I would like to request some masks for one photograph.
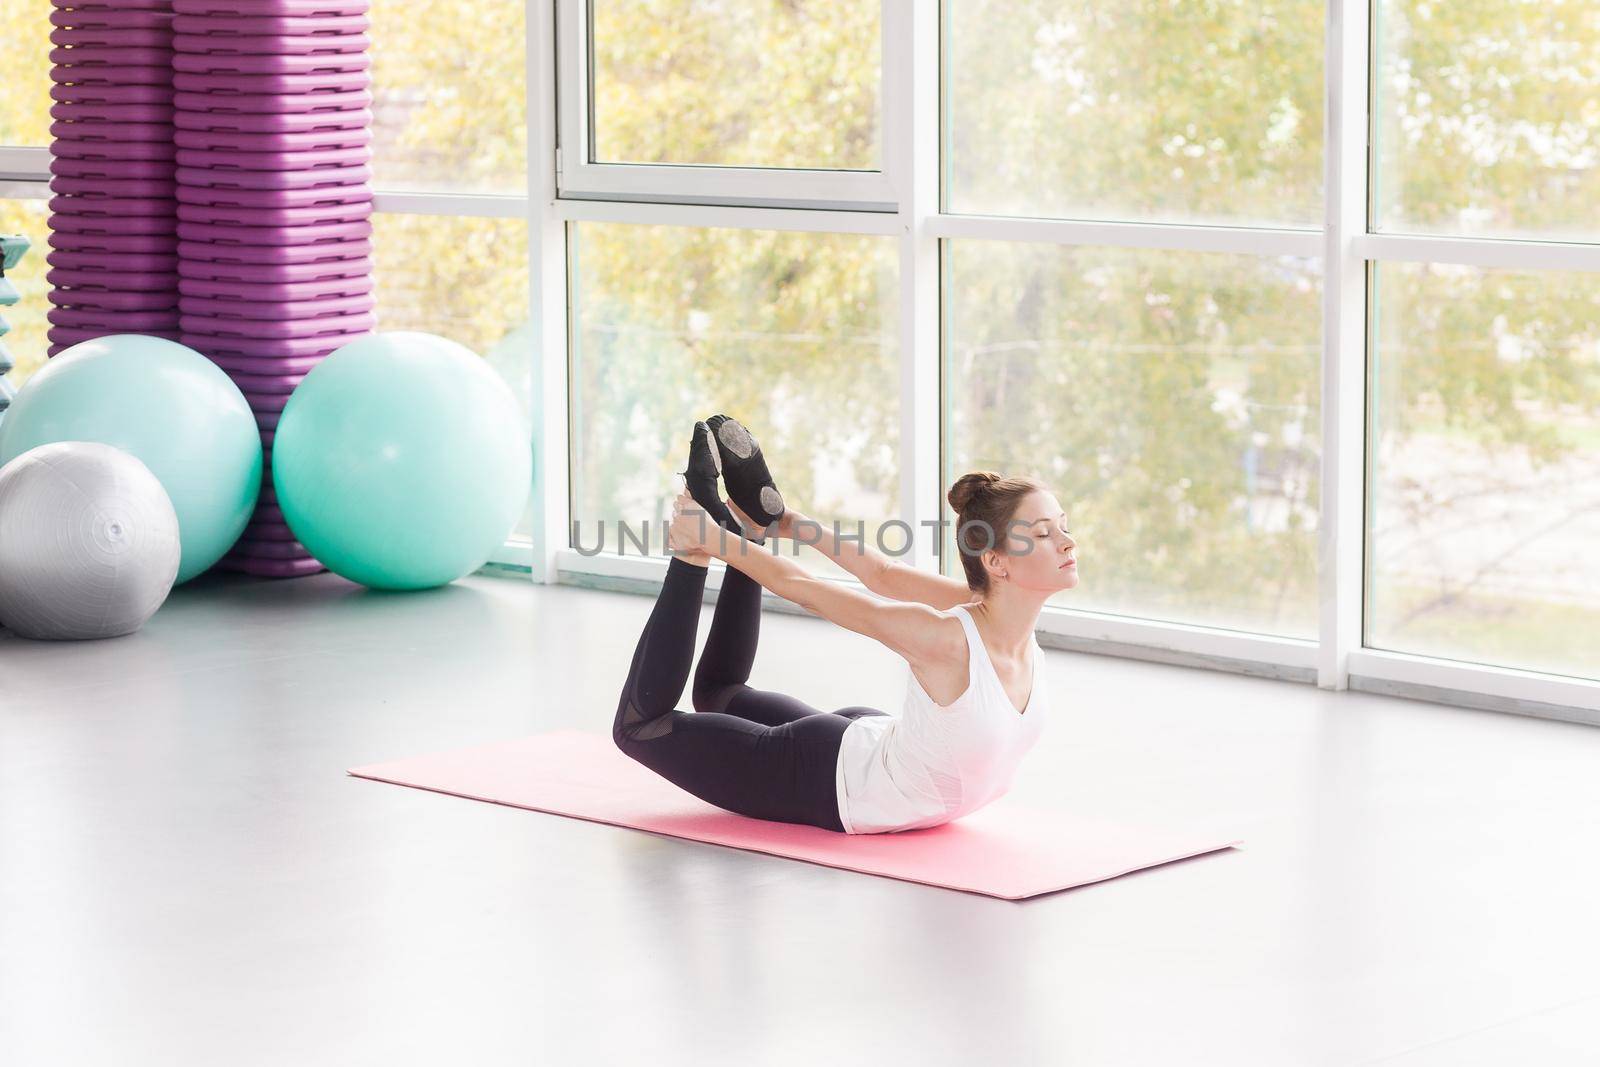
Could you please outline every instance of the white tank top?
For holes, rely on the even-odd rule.
[[[898,716],[865,716],[854,719],[843,735],[836,770],[836,788],[841,822],[848,834],[875,833],[928,827],[951,821],[983,806],[1007,792],[1015,769],[1042,732],[1049,703],[1038,638],[1032,638],[1030,654],[1033,688],[1024,711],[1019,713],[1006,693],[965,604],[951,609],[963,623],[969,646],[968,688],[949,706],[937,705],[907,666],[908,683],[903,712]]]

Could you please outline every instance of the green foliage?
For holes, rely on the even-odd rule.
[[[719,4],[682,0],[595,0],[593,22],[595,153],[596,161],[852,169],[877,169],[880,165],[878,118],[881,41],[877,2],[787,2]]]

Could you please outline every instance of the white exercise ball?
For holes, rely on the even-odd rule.
[[[119,448],[98,442],[63,441],[33,447],[0,468],[0,623],[24,638],[61,640],[115,637],[136,631],[162,605],[175,582],[181,555],[178,520],[173,504],[159,480],[141,460]]]

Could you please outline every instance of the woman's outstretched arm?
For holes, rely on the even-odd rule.
[[[911,566],[892,558],[853,538],[842,544],[830,527],[789,508],[778,524],[778,536],[793,538],[798,542],[812,545],[858,579],[869,590],[894,600],[919,602],[943,610],[973,601],[977,595],[963,582]]]
[[[892,562],[890,558],[865,543],[865,539],[842,539],[835,536],[830,524],[812,518],[794,509],[787,509],[777,527],[778,536],[792,538],[798,543],[811,545],[856,578],[869,589],[878,592],[876,583]]]
[[[845,584],[811,574],[794,561],[771,553],[766,547],[718,527],[705,530],[704,513],[696,508],[674,520],[674,530],[681,530],[686,540],[700,540],[704,551],[739,570],[770,591],[834,623],[879,641],[915,666],[958,659],[967,638],[957,621],[924,604],[905,604],[882,600],[854,589]]]

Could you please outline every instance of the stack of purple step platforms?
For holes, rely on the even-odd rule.
[[[226,370],[247,398],[261,428],[266,465],[260,502],[244,534],[218,567],[263,576],[293,577],[323,570],[289,531],[270,482],[271,447],[277,421],[295,387],[321,358],[375,328],[371,249],[371,109],[367,0],[170,0],[173,11],[173,87],[180,340]]]
[[[173,134],[173,20],[169,0],[52,0],[52,171],[49,231],[49,356],[77,343],[113,333],[142,333],[177,340],[179,328]]]

